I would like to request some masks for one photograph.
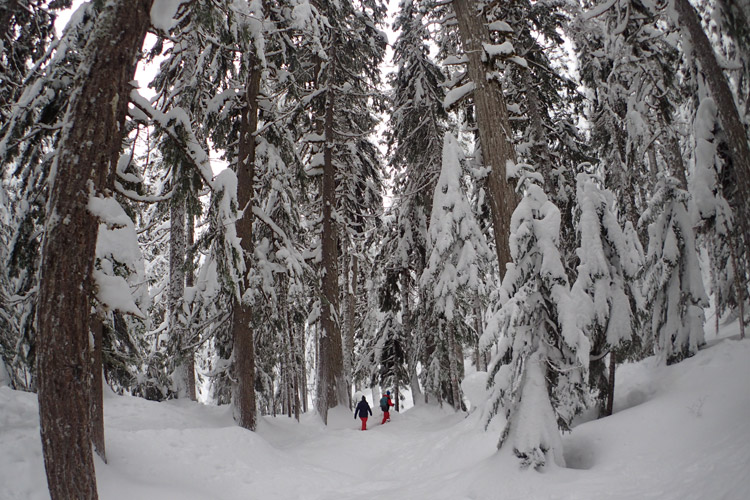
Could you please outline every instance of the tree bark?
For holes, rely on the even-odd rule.
[[[136,58],[149,25],[152,0],[121,0],[107,5],[101,14],[85,49],[84,63],[78,68],[55,162],[42,255],[38,316],[38,367],[40,426],[46,474],[52,500],[97,499],[96,481],[91,443],[90,395],[91,379],[90,347],[89,340],[93,267],[99,221],[87,209],[91,194],[106,194],[113,181],[113,173],[120,151],[129,95],[135,71]]]
[[[317,408],[323,422],[327,424],[327,410],[340,404],[347,405],[350,398],[344,374],[342,340],[337,319],[339,290],[338,283],[338,235],[335,221],[333,217],[336,204],[336,169],[333,162],[334,132],[333,128],[335,101],[332,83],[329,78],[326,102],[324,125],[324,162],[321,186],[322,208],[322,232],[321,236],[322,270],[321,302],[318,377]],[[327,70],[329,75],[335,74],[336,48],[336,38],[335,33],[331,45],[331,51]]]
[[[730,156],[732,161],[731,165],[738,188],[738,196],[731,201],[737,223],[741,227],[744,238],[746,261],[750,262],[750,225],[747,220],[750,215],[750,148],[747,134],[725,75],[718,63],[716,55],[707,36],[702,28],[698,14],[688,0],[674,0],[674,5],[682,31],[693,47],[703,75],[710,93],[716,103],[719,119],[726,136]]]
[[[242,280],[241,292],[244,299],[235,302],[233,313],[233,332],[234,348],[233,357],[236,380],[234,390],[235,405],[239,426],[254,431],[256,426],[255,368],[254,351],[254,334],[252,328],[252,311],[246,301],[249,284],[247,276],[252,266],[252,255],[254,250],[252,229],[253,219],[252,204],[254,196],[254,182],[256,149],[255,136],[258,120],[258,97],[260,90],[261,69],[253,56],[249,64],[249,74],[245,96],[245,104],[241,116],[237,172],[238,186],[238,202],[244,213],[236,224],[237,234],[241,241],[246,272]]]
[[[501,86],[496,78],[487,78],[494,70],[484,62],[484,52],[483,43],[489,43],[489,34],[485,25],[486,21],[484,13],[479,9],[479,3],[472,0],[452,0],[458,23],[462,46],[468,59],[468,74],[475,87],[473,96],[483,161],[490,169],[488,177],[488,193],[492,215],[493,228],[500,274],[504,277],[506,264],[511,262],[509,239],[511,217],[518,201],[513,185],[506,180],[506,163],[516,161],[507,109]]]

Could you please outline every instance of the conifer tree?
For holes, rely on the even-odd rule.
[[[510,242],[514,261],[508,268],[502,284],[502,292],[506,297],[501,308],[490,321],[482,341],[483,346],[498,345],[489,368],[491,395],[486,413],[487,422],[499,413],[503,413],[506,421],[497,447],[510,446],[524,467],[531,466],[538,469],[553,461],[559,465],[564,465],[561,440],[558,429],[569,430],[573,417],[584,408],[590,344],[578,325],[576,318],[577,305],[572,297],[558,248],[560,216],[559,211],[529,175],[524,175],[525,194],[514,213]]]
[[[15,23],[30,23],[30,25],[9,31],[9,36],[19,35],[18,46],[2,43],[3,64],[8,64],[8,85],[3,87],[4,99],[17,98],[16,102],[7,102],[1,111],[3,118],[0,128],[0,163],[4,178],[14,181],[15,188],[9,192],[9,234],[7,266],[5,270],[5,294],[16,297],[12,308],[6,310],[10,313],[10,327],[7,352],[13,361],[9,363],[10,376],[19,389],[36,390],[36,313],[41,246],[48,194],[46,187],[54,156],[49,153],[56,148],[59,141],[61,126],[72,89],[70,74],[75,72],[96,19],[96,12],[89,3],[81,7],[66,28],[59,42],[52,42],[56,50],[41,50],[49,40],[36,37],[36,20],[50,22],[51,12],[37,5],[28,11],[19,3],[4,6],[3,15],[8,15],[9,24],[2,27],[14,28]],[[39,57],[34,62],[28,59],[33,56]],[[16,77],[21,79],[10,85]]]
[[[704,344],[704,308],[708,306],[708,299],[704,290],[696,247],[695,236],[689,210],[690,197],[688,193],[679,187],[680,181],[667,176],[659,182],[655,193],[641,219],[642,224],[647,225],[649,238],[643,281],[645,299],[652,309],[649,341],[647,345],[668,364],[676,363],[697,353],[698,348]]]
[[[394,210],[398,216],[390,233],[398,240],[391,254],[394,269],[400,269],[401,307],[402,326],[408,347],[407,351],[411,390],[415,404],[420,400],[421,392],[417,375],[417,366],[422,360],[425,330],[423,317],[429,308],[424,301],[433,301],[429,295],[419,295],[418,279],[426,266],[427,236],[434,186],[440,171],[442,145],[447,117],[442,105],[445,92],[442,86],[445,78],[439,67],[429,57],[428,34],[424,18],[413,1],[403,1],[393,27],[400,30],[400,34],[394,45],[394,62],[399,68],[391,80],[392,98],[391,126],[386,132],[392,166],[395,170],[394,181]]]
[[[709,93],[716,105],[718,119],[726,136],[727,153],[731,161],[729,168],[737,188],[737,194],[730,199],[744,242],[745,261],[750,263],[750,247],[747,243],[750,239],[750,222],[748,222],[750,202],[750,146],[748,140],[748,134],[737,106],[737,102],[733,94],[713,48],[701,24],[697,11],[688,0],[674,0],[673,4],[676,22],[680,27],[686,45],[692,47],[693,53],[698,63],[699,70],[705,81]],[[741,15],[746,13],[738,11]]]
[[[91,364],[88,358],[91,290],[98,222],[89,209],[91,196],[111,194],[113,176],[119,154],[131,83],[134,75],[136,58],[149,24],[150,1],[139,1],[134,5],[130,2],[108,3],[97,17],[96,25],[86,45],[84,62],[77,70],[73,93],[65,114],[65,120],[55,161],[56,174],[52,185],[48,212],[58,215],[47,220],[42,256],[39,302],[39,348],[38,359],[40,422],[47,478],[52,499],[98,497],[91,449],[90,390]],[[101,119],[98,127],[87,126],[86,122],[92,115]],[[81,174],[80,165],[87,165],[89,170]],[[73,244],[79,251],[70,253]],[[106,212],[99,215],[106,220]]]
[[[636,277],[641,268],[643,256],[627,243],[624,233],[613,210],[614,201],[612,193],[600,187],[591,176],[583,173],[577,175],[577,207],[575,220],[578,237],[578,255],[577,277],[571,288],[572,294],[578,305],[578,314],[582,317],[581,326],[591,345],[589,368],[589,385],[593,389],[600,416],[611,415],[613,407],[615,367],[627,346],[638,342],[636,325],[637,319],[631,305],[640,303],[640,291],[636,285]],[[609,361],[608,371],[605,363],[607,354]]]
[[[711,291],[714,297],[717,332],[719,318],[731,311],[738,311],[740,317],[744,317],[744,303],[748,294],[743,291],[742,278],[745,274],[743,254],[737,252],[737,242],[740,237],[735,230],[734,215],[726,198],[726,191],[731,189],[725,163],[720,154],[720,141],[715,134],[718,129],[715,102],[710,98],[704,98],[698,106],[694,123],[695,145],[695,167],[690,179],[690,192],[703,221],[703,244],[707,247],[711,272]],[[744,322],[740,322],[741,337],[744,337]]]
[[[488,260],[490,252],[467,200],[462,182],[462,164],[463,154],[457,141],[450,133],[446,133],[444,141],[442,170],[434,191],[433,204],[427,243],[428,257],[427,264],[419,284],[425,289],[425,293],[432,293],[435,303],[432,312],[438,329],[435,333],[434,344],[440,348],[435,352],[446,355],[440,362],[440,373],[433,372],[431,377],[438,377],[441,386],[446,385],[448,399],[456,409],[462,409],[463,405],[460,390],[463,360],[459,340],[463,331],[469,327],[462,321],[470,312],[473,296],[471,292],[482,291],[484,285],[480,272],[481,262]],[[432,391],[443,390],[433,386]]]

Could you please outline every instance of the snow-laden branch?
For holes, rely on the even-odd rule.
[[[140,95],[137,89],[132,89],[130,98],[133,105],[148,118],[157,124],[174,140],[181,145],[186,157],[198,171],[208,186],[215,190],[215,184],[208,154],[201,146],[192,128],[189,118],[182,108],[175,108],[167,113],[163,113],[152,106],[148,99]],[[176,126],[181,125],[187,137],[183,139],[179,136]]]

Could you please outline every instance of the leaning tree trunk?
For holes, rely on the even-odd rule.
[[[253,239],[252,229],[253,219],[252,203],[253,199],[256,149],[255,138],[258,120],[258,97],[260,90],[261,69],[253,56],[250,63],[250,72],[245,95],[245,104],[241,115],[238,166],[237,164],[238,203],[242,211],[242,216],[236,223],[237,235],[240,239],[246,271],[242,279],[241,291],[244,297],[235,303],[233,310],[232,332],[234,343],[234,371],[236,378],[233,393],[238,422],[241,427],[255,431],[256,425],[255,368],[254,351],[254,336],[251,323],[252,315],[250,307],[245,301],[249,284],[247,275],[252,267]]]
[[[488,177],[488,192],[492,214],[493,228],[500,275],[504,277],[506,264],[512,261],[509,242],[511,217],[518,201],[513,186],[506,178],[506,166],[507,162],[516,163],[515,152],[511,140],[511,131],[507,109],[501,86],[497,79],[486,77],[494,71],[485,63],[483,43],[489,43],[489,34],[485,25],[486,20],[483,12],[477,8],[480,4],[471,0],[452,0],[458,24],[463,49],[468,59],[468,76],[475,86],[473,95],[483,161],[490,169]]]
[[[682,31],[693,47],[708,89],[716,104],[720,122],[725,133],[731,159],[734,178],[738,187],[738,195],[731,201],[736,220],[742,231],[744,242],[746,261],[750,263],[750,224],[747,219],[750,215],[750,148],[747,134],[728,83],[709,40],[702,28],[698,14],[688,0],[674,0],[674,5]]]
[[[120,150],[129,95],[135,70],[136,58],[149,25],[152,0],[121,0],[109,3],[101,13],[85,49],[84,63],[78,68],[60,139],[47,213],[52,214],[46,222],[42,256],[38,314],[37,364],[40,425],[45,466],[51,499],[97,499],[96,481],[91,443],[90,394],[92,371],[89,359],[92,280],[98,221],[88,209],[91,194],[108,195]]]

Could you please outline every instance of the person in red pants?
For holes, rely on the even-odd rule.
[[[390,391],[386,391],[386,394],[381,398],[380,403],[381,410],[383,411],[383,419],[381,425],[389,421],[390,421],[390,415],[389,411],[391,406],[395,406],[392,400],[391,401]]]
[[[361,400],[358,404],[356,408],[354,418],[356,419],[358,415],[362,422],[361,430],[363,431],[367,430],[366,425],[368,418],[368,414],[373,415],[371,409],[364,395]]]

